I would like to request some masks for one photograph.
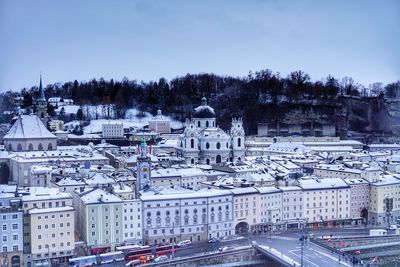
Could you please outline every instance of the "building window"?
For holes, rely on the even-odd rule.
[[[191,139],[190,141],[191,145],[191,148],[194,148],[194,139]]]

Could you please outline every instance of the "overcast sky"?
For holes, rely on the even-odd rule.
[[[373,1],[364,0],[356,1],[255,1],[249,0],[175,1],[71,0],[66,1],[40,0],[30,1],[0,0],[0,91],[36,86],[41,72],[45,83],[89,80],[93,78],[118,79],[157,80],[161,77],[171,78],[188,73],[208,72],[245,77],[250,70],[255,71],[268,68],[285,76],[292,71],[300,69],[310,74],[313,80],[318,80],[331,74],[337,77],[349,76],[364,85],[378,81],[386,83],[400,80],[400,1],[395,0]]]

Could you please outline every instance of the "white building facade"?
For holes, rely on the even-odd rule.
[[[102,124],[102,137],[105,138],[121,138],[124,136],[123,123],[114,123],[108,122],[110,123],[106,123]]]
[[[241,119],[233,119],[231,129],[229,133],[225,132],[216,125],[216,121],[214,109],[207,105],[206,98],[203,98],[200,106],[195,109],[193,119],[186,121],[186,127],[183,134],[180,136],[179,140],[178,155],[183,157],[188,164],[202,163],[203,164],[211,164],[229,162],[233,162],[242,160],[245,154],[244,140],[245,136],[243,125]]]

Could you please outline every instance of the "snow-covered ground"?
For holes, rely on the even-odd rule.
[[[142,116],[136,116],[141,112],[133,107],[132,109],[128,109],[125,115],[125,119],[94,119],[90,120],[90,124],[82,129],[85,134],[98,133],[102,132],[102,124],[110,122],[123,123],[125,128],[130,127],[138,128],[142,128],[148,124],[148,123],[154,116],[148,112],[144,112]],[[166,116],[167,118],[171,120],[171,127],[174,129],[178,129],[183,127],[183,123]],[[65,124],[66,129],[74,129],[75,125],[79,125],[79,121],[72,121]]]

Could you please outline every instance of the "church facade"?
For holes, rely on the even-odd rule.
[[[245,154],[245,149],[244,142],[245,134],[241,118],[237,119],[232,119],[232,123],[230,131],[226,132],[219,128],[216,123],[216,118],[214,109],[207,104],[207,100],[203,97],[200,105],[194,111],[194,115],[192,119],[187,119],[184,132],[180,137],[177,152],[178,156],[185,158],[187,164],[193,164],[198,163],[206,165],[233,162],[242,160]]]

